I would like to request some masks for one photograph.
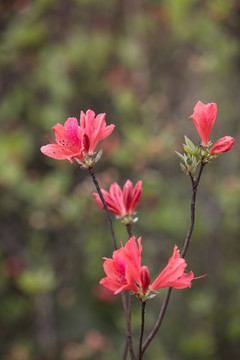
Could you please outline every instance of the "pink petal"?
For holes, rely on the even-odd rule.
[[[47,144],[49,145],[42,146],[40,149],[43,154],[52,158],[59,160],[64,160],[66,159],[73,163],[73,154],[67,149],[61,148],[59,145],[55,144]]]
[[[132,196],[133,186],[131,181],[129,180],[128,179],[123,188],[123,197],[126,213],[129,213],[129,210],[131,206]]]
[[[141,283],[141,278],[140,274],[141,268],[141,250],[142,252],[141,238],[142,237],[138,238],[138,247],[135,240],[136,239],[133,235],[128,241],[125,246],[119,249],[120,254],[121,256],[124,260],[127,266],[127,274],[139,284]]]
[[[141,286],[144,293],[146,293],[146,291],[147,291],[151,281],[150,276],[149,270],[147,266],[143,266],[142,265],[140,274],[141,280]]]
[[[71,144],[80,145],[81,143],[81,138],[79,138],[79,133],[78,128],[79,130],[78,122],[76,118],[68,118],[64,125],[65,128],[67,133],[67,137]]]
[[[123,217],[121,216],[125,215],[125,207],[123,201],[122,191],[120,187],[117,183],[113,183],[110,187],[110,194],[112,198],[112,201],[116,204],[119,209],[121,209],[121,213],[120,217]]]
[[[167,287],[171,286],[170,283],[172,284],[176,284],[177,280],[178,280],[183,276],[184,272],[185,269],[187,265],[184,259],[180,258],[180,254],[178,249],[175,245],[174,250],[172,257],[169,260],[168,264],[155,280],[151,286],[151,289],[154,290],[165,287]]]
[[[105,118],[105,114],[98,114],[94,121],[94,125],[92,131],[92,137],[91,135],[92,140],[90,150],[91,151],[93,152],[98,143],[102,138],[101,136],[102,128],[107,125],[106,124],[104,120]]]
[[[133,213],[135,210],[137,206],[140,201],[142,194],[142,181],[138,181],[134,189],[133,190],[132,194],[132,198],[129,210],[129,212]]]
[[[112,212],[121,217],[122,213],[121,207],[119,207],[118,203],[117,203],[113,200],[111,196],[106,190],[102,189],[101,188],[102,194],[110,212]],[[104,209],[104,205],[103,205],[99,195],[97,193],[93,193],[94,196],[99,206],[103,209]]]
[[[107,137],[111,134],[115,127],[115,125],[111,124],[107,126],[106,126],[102,132],[101,135],[101,139],[99,140],[101,140]]]
[[[68,139],[66,128],[62,125],[60,124],[56,124],[56,125],[52,127],[52,128],[54,132],[56,142],[61,146],[63,146],[67,143]]]

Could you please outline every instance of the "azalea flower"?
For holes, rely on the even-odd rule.
[[[211,155],[218,154],[229,151],[233,146],[235,141],[235,139],[230,136],[225,136],[217,141],[212,147],[210,151],[210,153]]]
[[[187,265],[184,259],[180,257],[180,253],[176,245],[175,245],[172,257],[169,260],[167,265],[152,284],[150,285],[151,281],[149,271],[147,266],[141,266],[141,254],[142,250],[141,239],[139,237],[136,244],[135,237],[131,237],[126,244],[119,249],[113,252],[113,256],[112,259],[106,258],[103,265],[106,276],[99,283],[115,293],[116,295],[122,291],[127,290],[134,292],[142,301],[146,301],[147,299],[151,298],[157,289],[168,287],[172,287],[177,289],[181,289],[192,286],[191,280],[195,279],[193,272],[186,273],[185,269]]]
[[[131,237],[124,247],[114,251],[112,259],[106,258],[104,264],[103,263],[104,270],[107,276],[100,281],[100,283],[110,290],[117,294],[124,290],[130,290],[137,293],[139,289],[136,283],[140,283],[141,281],[140,273],[141,269],[141,253],[142,249],[141,242],[141,238],[138,239],[138,247],[135,241],[135,237]]]
[[[41,147],[41,152],[50,157],[59,160],[67,159],[72,163],[74,159],[87,167],[94,165],[98,156],[93,156],[95,155],[94,151],[100,140],[105,138],[110,135],[116,125],[106,126],[105,118],[105,114],[100,114],[95,117],[95,113],[91,110],[89,110],[85,113],[81,112],[80,121],[80,127],[76,118],[72,117],[67,119],[64,125],[58,124],[53,127],[56,143],[52,143]]]
[[[55,135],[55,139],[56,143],[52,143],[41,147],[41,152],[46,155],[52,158],[59,160],[64,160],[66,159],[73,163],[73,159],[75,158],[81,161],[84,159],[83,150],[83,130],[78,126],[78,122],[76,118],[68,118],[64,125],[58,124],[52,127]]]
[[[200,101],[199,100],[194,108],[194,113],[189,117],[193,119],[193,120],[199,134],[202,140],[204,146],[208,146],[209,138],[210,133],[215,121],[217,113],[217,107],[216,103],[212,103],[204,104]]]
[[[124,223],[132,223],[134,220],[133,215],[142,195],[142,181],[138,181],[134,189],[131,180],[127,180],[124,186],[122,191],[120,187],[117,183],[113,183],[110,187],[109,194],[105,189],[101,189],[102,193],[110,212],[114,213],[120,218],[121,218]],[[94,196],[99,206],[104,209],[102,202],[99,195],[97,193],[93,193]]]
[[[115,125],[112,124],[106,127],[106,123],[105,118],[106,114],[104,113],[98,114],[95,118],[95,114],[92,110],[88,110],[86,113],[82,112],[81,111],[80,121],[80,125],[84,132],[84,153],[87,154],[93,154],[95,149],[98,144],[99,141],[104,139],[109,136],[112,132],[115,126]]]

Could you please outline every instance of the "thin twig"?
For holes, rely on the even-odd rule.
[[[129,290],[128,295],[128,308],[127,306],[128,314],[128,320],[131,325],[131,318],[132,302],[132,294]],[[123,353],[122,358],[122,360],[126,360],[128,351],[128,338],[126,335],[126,339]]]
[[[191,181],[192,185],[192,189],[191,206],[191,213],[190,224],[186,237],[181,254],[181,257],[184,258],[190,242],[192,233],[193,231],[195,220],[195,212],[196,196],[198,188],[198,186],[202,173],[205,164],[201,163],[201,165],[197,179],[195,181],[191,174],[189,174],[190,176]]]
[[[135,360],[136,359],[135,356],[132,343],[131,327],[131,323],[130,319],[128,315],[128,311],[126,298],[126,294],[123,292],[121,292],[122,300],[125,316],[127,328],[127,331],[126,336],[128,340],[128,347],[131,359],[131,360]],[[127,353],[126,354],[127,356]]]
[[[130,291],[128,293],[128,320],[131,324],[131,319],[132,301],[132,295]],[[122,360],[126,360],[128,351],[128,339],[126,336],[126,339],[123,353],[122,358]],[[128,238],[129,240],[132,236],[132,225],[127,223],[126,228],[128,234]]]
[[[155,325],[152,331],[146,339],[142,348],[142,354],[143,354],[158,331],[160,327],[166,311],[170,297],[172,289],[173,288],[168,288],[167,292],[164,299],[159,316]]]
[[[141,327],[139,339],[139,349],[138,358],[136,359],[141,360],[142,360],[142,343],[144,330],[145,320],[145,310],[146,302],[144,301],[142,301],[141,306],[142,304],[141,319]]]
[[[127,224],[126,226],[127,234],[128,232],[128,236],[129,240],[133,235],[132,234],[132,225],[131,224]]]
[[[104,198],[102,194],[102,192],[96,177],[95,174],[94,169],[91,167],[89,167],[88,170],[91,176],[97,191],[103,204],[104,208],[106,212],[109,225],[113,241],[114,246],[114,250],[116,250],[118,249],[117,245],[116,238],[111,217],[108,207]]]
[[[199,183],[205,163],[201,163],[201,165],[197,179],[195,181],[191,174],[189,174],[191,179],[192,187],[191,205],[190,210],[191,215],[190,218],[190,223],[181,254],[181,257],[185,258],[184,257],[188,248],[193,230],[194,226],[195,218],[196,192],[197,193]],[[169,301],[171,294],[172,288],[168,288],[167,292],[164,299],[159,315],[156,323],[152,331],[146,339],[142,348],[142,354],[143,354],[158,331],[160,327],[166,311]]]
[[[122,359],[122,360],[126,360],[128,352],[128,339],[126,336],[126,339],[123,352]]]

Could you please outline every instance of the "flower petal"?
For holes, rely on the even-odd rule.
[[[178,285],[185,287],[189,287],[190,285],[189,278],[191,282],[194,275],[191,277],[189,274],[184,273],[184,271],[187,265],[184,259],[180,257],[180,253],[175,244],[173,255],[172,256],[169,260],[168,264],[159,275],[156,279],[151,286],[151,289],[154,290],[161,288],[168,287],[173,287],[178,288]],[[188,275],[187,277],[185,276]],[[183,281],[186,280],[185,282]]]
[[[42,146],[40,149],[41,152],[45,155],[52,158],[59,160],[64,160],[66,159],[73,163],[73,154],[67,149],[61,148],[59,145],[55,144],[47,144],[49,145]]]

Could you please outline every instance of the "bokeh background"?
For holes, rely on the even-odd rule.
[[[119,360],[123,346],[125,326],[120,298],[103,293],[97,284],[103,275],[102,256],[112,256],[112,243],[104,212],[96,204],[92,194],[94,188],[87,173],[76,164],[50,159],[40,153],[40,147],[48,143],[45,134],[54,140],[51,127],[57,123],[63,123],[71,115],[79,118],[80,110],[93,109],[96,113],[107,112],[106,121],[117,126],[109,139],[101,143],[103,157],[96,167],[96,173],[102,187],[107,189],[114,180],[122,186],[128,178],[135,182],[143,179],[143,196],[138,208],[139,222],[134,225],[133,234],[143,237],[143,263],[149,266],[153,278],[162,270],[171,254],[175,244],[182,248],[189,222],[191,182],[181,171],[174,150],[182,151],[183,136],[187,134],[197,145],[200,140],[190,116],[197,101],[218,103],[218,116],[211,134],[212,142],[227,134],[236,137],[236,145],[230,152],[221,156],[205,169],[199,190],[196,226],[187,256],[188,270],[193,270],[196,276],[208,273],[206,278],[194,281],[192,289],[174,290],[161,330],[145,354],[147,360],[217,360],[238,359],[240,351],[240,289],[239,285],[240,183],[239,143],[240,81],[240,0],[147,0],[1,0],[0,66],[1,72],[0,101],[1,132],[0,137],[0,355],[1,360]],[[151,330],[162,303],[165,291],[161,290],[159,295],[147,304],[146,335]],[[134,298],[133,313],[133,333],[136,340],[140,321],[140,302]],[[127,235],[124,226],[113,217],[118,240],[126,241]]]

